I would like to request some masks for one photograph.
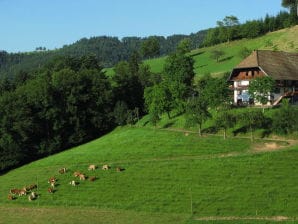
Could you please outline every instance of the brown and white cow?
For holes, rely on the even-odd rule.
[[[28,196],[28,200],[31,201],[36,199],[37,198],[37,194],[34,192],[30,192],[32,193]]]
[[[14,200],[15,198],[13,195],[9,194],[7,198],[9,199],[7,200]]]
[[[80,174],[79,176],[80,180],[86,180],[86,176],[84,174]]]
[[[74,177],[79,177],[80,174],[82,174],[78,171],[74,172],[73,176],[74,174]]]
[[[116,171],[119,172],[121,172],[125,170],[125,169],[120,167],[116,167]]]
[[[56,183],[57,179],[54,177],[50,177],[48,181],[48,183],[53,184],[51,183]]]
[[[49,188],[48,189],[48,193],[54,193],[54,189],[51,187]]]
[[[20,190],[18,189],[10,189],[10,193],[14,195],[15,195],[19,194]]]
[[[102,166],[102,170],[109,170],[110,168],[110,166],[106,164]]]
[[[66,168],[61,168],[60,170],[59,168],[59,173],[62,174],[66,173]]]
[[[73,181],[69,182],[70,185],[74,186],[78,185],[77,184],[75,180],[71,180]]]
[[[88,170],[94,170],[98,167],[96,165],[92,164],[90,166],[89,164]]]

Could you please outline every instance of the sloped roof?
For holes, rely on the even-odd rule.
[[[269,76],[276,80],[298,80],[298,53],[293,53],[274,51],[262,50],[252,51],[252,54],[245,59],[233,69],[237,69],[252,68],[258,67],[262,70]]]

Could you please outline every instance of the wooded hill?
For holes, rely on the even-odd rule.
[[[65,56],[80,57],[89,54],[95,55],[98,61],[100,61],[101,65],[105,67],[110,67],[123,60],[128,60],[131,54],[135,51],[139,51],[142,45],[145,42],[151,39],[158,41],[158,51],[153,55],[156,57],[167,54],[175,50],[178,43],[185,38],[190,38],[192,45],[192,49],[194,49],[201,45],[205,37],[207,31],[201,31],[188,35],[174,35],[166,37],[160,36],[151,36],[147,38],[133,37],[125,37],[120,39],[116,37],[104,36],[87,38],[83,38],[72,44],[66,45],[61,48],[53,50],[45,50],[41,47],[38,47],[36,51],[20,53],[8,53],[4,51],[0,51],[0,77],[7,76],[13,76],[23,71],[32,71],[44,65],[52,59],[58,56]]]

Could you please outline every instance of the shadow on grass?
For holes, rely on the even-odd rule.
[[[162,126],[162,128],[169,128],[173,126],[175,124],[176,120],[172,121]]]
[[[204,51],[200,51],[202,52],[193,53],[195,54],[190,54],[191,57],[194,57],[202,54],[206,52]]]
[[[224,58],[219,60],[218,62],[222,62],[230,60],[235,56],[228,56],[230,57],[226,57]]]
[[[202,133],[209,134],[215,134],[220,130],[218,128],[214,126],[209,126],[211,127],[205,128],[202,130]]]
[[[243,127],[236,129],[233,131],[233,135],[235,136],[241,133],[247,133],[248,131],[248,127],[244,126]]]

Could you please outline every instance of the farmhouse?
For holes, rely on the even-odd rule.
[[[228,80],[234,84],[231,87],[234,93],[234,103],[238,105],[247,104],[251,104],[258,103],[253,101],[250,97],[248,93],[248,87],[251,80],[257,77],[269,76],[273,78],[276,83],[276,87],[274,91],[270,94],[269,101],[271,105],[275,105],[279,103],[283,98],[290,98],[290,102],[294,104],[298,104],[298,53],[291,53],[274,51],[264,50],[257,50],[252,52],[252,54],[246,58],[238,65],[233,69]]]

